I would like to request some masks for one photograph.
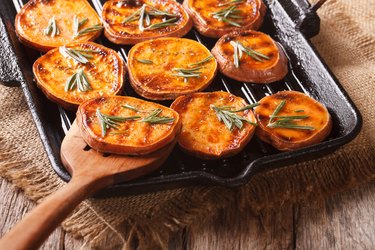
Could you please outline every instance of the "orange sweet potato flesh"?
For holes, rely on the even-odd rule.
[[[161,148],[173,141],[181,128],[181,124],[178,113],[171,109],[161,105],[131,97],[125,96],[111,96],[92,99],[82,104],[77,111],[77,121],[83,138],[89,146],[98,151],[103,152],[128,155],[139,155],[148,154]],[[106,115],[123,117],[140,116],[141,118],[134,120],[125,121],[120,123],[117,129],[112,128],[108,128],[104,137],[102,131],[99,120],[96,114],[98,108],[101,113]],[[161,116],[174,118],[174,121],[166,124],[152,124],[140,121],[143,118],[147,116],[155,109],[162,109]],[[122,107],[128,105],[137,108],[138,112],[134,110]]]
[[[273,82],[283,79],[288,72],[288,61],[286,56],[283,51],[275,41],[269,36],[261,32],[249,30],[245,31],[239,31],[228,34],[219,39],[212,50],[212,53],[216,58],[218,62],[220,72],[229,77],[238,81],[257,83],[261,83],[261,84]],[[261,58],[261,61],[257,60],[243,52],[242,58],[239,61],[239,67],[237,68],[234,63],[234,47],[230,44],[237,41],[239,42],[244,46],[252,49],[268,57],[270,59],[265,59]]]
[[[89,53],[92,58],[88,59],[89,62],[85,64],[79,63],[67,56],[62,54],[59,48],[51,50],[44,55],[37,59],[33,65],[33,70],[37,85],[49,99],[61,105],[66,109],[75,110],[80,104],[89,99],[102,96],[115,95],[122,89],[124,78],[126,73],[124,64],[122,60],[116,52],[101,45],[91,42],[76,43],[65,46],[68,48],[87,50],[94,50],[98,53]],[[76,88],[71,91],[65,91],[65,86],[68,78],[74,74],[79,69],[83,69],[85,74],[88,79],[92,89],[85,92],[81,92]]]
[[[101,30],[93,32],[74,38],[74,15],[81,21],[87,17],[87,22],[80,27],[80,30],[101,23],[99,17],[95,11],[86,0],[76,0],[72,1],[68,0],[30,0],[21,10],[17,15],[15,21],[15,29],[18,37],[22,43],[37,50],[45,52],[51,49],[73,42],[78,42],[93,41],[101,34]],[[55,18],[57,26],[60,30],[60,34],[53,37],[49,35],[44,35],[44,29],[48,26],[49,20],[53,17]]]
[[[285,151],[294,150],[316,144],[322,141],[330,134],[332,127],[332,120],[330,115],[325,106],[308,96],[302,93],[294,91],[282,91],[270,96],[265,97],[259,101],[260,105],[254,109],[255,115],[258,121],[258,127],[256,131],[257,136],[262,140],[272,145],[279,150]],[[281,128],[271,128],[266,126],[269,124],[270,117],[276,108],[285,99],[285,105],[278,114],[280,116],[309,116],[305,119],[295,120],[294,124],[302,126],[309,126],[313,128],[312,130]]]
[[[192,22],[188,14],[182,6],[181,4],[171,0],[142,0],[136,1],[130,0],[128,1],[108,1],[104,4],[102,14],[103,22],[105,29],[104,35],[112,42],[118,44],[136,44],[136,43],[154,38],[163,37],[181,37],[188,33],[192,27]],[[147,4],[159,10],[169,12],[167,13],[175,14],[177,20],[176,25],[150,30],[140,30],[138,19],[130,22],[123,23],[126,19],[143,6],[143,4]],[[150,25],[162,22],[173,17],[167,17],[162,15],[160,16],[152,16],[150,20]],[[146,10],[150,11],[150,7],[146,7]]]
[[[128,67],[131,86],[140,95],[146,98],[154,100],[167,100],[174,99],[179,96],[203,90],[211,83],[216,74],[217,68],[217,62],[213,57],[208,61],[198,66],[202,68],[196,71],[201,72],[200,76],[189,78],[185,81],[183,77],[173,76],[177,73],[174,68],[191,68],[198,67],[189,65],[200,61],[212,55],[209,50],[199,43],[190,39],[178,38],[159,38],[136,44],[130,51],[128,57]],[[150,61],[153,63],[147,64],[137,61],[141,59]]]
[[[255,131],[255,126],[248,123],[244,122],[241,130],[234,128],[232,132],[226,127],[224,123],[219,121],[215,112],[209,105],[222,106],[230,106],[234,109],[242,108],[248,105],[242,98],[233,95],[226,92],[213,92],[209,93],[195,93],[190,95],[178,97],[170,107],[178,112],[182,121],[182,128],[181,132],[177,138],[178,142],[182,149],[195,156],[205,159],[212,159],[225,158],[239,153],[247,144],[251,139]],[[235,113],[255,123],[257,122],[251,110]]]
[[[204,1],[198,0],[184,0],[183,4],[192,18],[195,26],[200,33],[205,36],[214,38],[218,38],[233,31],[247,29],[258,30],[262,25],[264,16],[266,12],[266,8],[262,0],[245,0],[240,3],[234,4],[229,4],[232,0],[208,0]],[[214,13],[234,5],[240,13],[235,14],[241,18],[237,19],[229,19],[240,24],[240,28],[224,21],[221,21],[214,17]]]

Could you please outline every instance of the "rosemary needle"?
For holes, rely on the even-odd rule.
[[[139,121],[142,122],[146,122],[152,124],[164,124],[173,122],[175,119],[172,117],[168,117],[158,116],[161,114],[162,110],[163,109],[155,109],[146,117]]]
[[[213,57],[211,54],[210,56],[209,56],[202,60],[195,63],[188,65],[192,67],[196,66],[201,65],[211,60]]]
[[[135,60],[141,63],[146,64],[153,64],[153,61],[145,59],[135,58]]]
[[[100,53],[100,51],[92,50],[85,50],[69,48],[63,46],[59,48],[59,52],[64,55],[69,57],[73,59],[79,63],[85,64],[89,62],[88,59],[90,59],[94,57],[88,53]]]
[[[49,35],[47,36],[55,37],[55,36],[60,34],[60,31],[56,23],[55,17],[53,17],[49,20],[48,25],[44,30],[44,35]]]
[[[90,84],[85,74],[84,73],[83,69],[79,69],[70,77],[69,77],[65,85],[65,87],[64,89],[66,92],[74,90],[76,87],[79,92],[85,92],[92,89]]]

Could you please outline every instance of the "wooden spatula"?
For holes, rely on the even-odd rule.
[[[139,156],[135,157],[114,155],[105,156],[93,150],[87,150],[87,145],[82,139],[77,125],[74,123],[64,139],[61,148],[61,157],[64,165],[68,170],[72,176],[70,182],[64,187],[48,197],[32,211],[18,224],[0,240],[0,249],[37,249],[49,235],[74,209],[79,203],[100,189],[120,181],[130,180],[149,173],[159,167],[167,158],[173,148],[174,142],[161,149],[147,156]]]

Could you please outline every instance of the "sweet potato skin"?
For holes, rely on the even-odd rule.
[[[144,155],[155,151],[165,146],[173,141],[181,128],[181,124],[178,113],[171,109],[164,106],[135,98],[126,96],[112,96],[110,97],[102,97],[89,100],[81,104],[77,112],[77,122],[83,138],[90,147],[100,152],[130,155]],[[99,108],[100,112],[107,115],[124,117],[137,116],[143,117],[136,120],[120,123],[118,129],[108,129],[104,137],[95,111]],[[165,124],[151,124],[139,121],[148,115],[153,109],[162,109],[160,116],[165,116],[174,118],[173,122]],[[125,108],[121,105],[130,105],[140,110],[139,112],[131,109]]]
[[[200,66],[201,68],[197,71],[201,72],[200,78],[188,78],[185,82],[183,77],[174,76],[176,73],[175,68],[191,68],[190,64],[198,62],[212,55],[209,50],[199,43],[190,39],[180,38],[159,38],[134,45],[128,54],[128,67],[130,82],[134,90],[140,95],[148,99],[155,100],[173,100],[179,96],[203,90],[211,83],[215,76],[217,71],[217,63],[214,57]],[[150,60],[152,64],[143,64],[136,59]]]
[[[243,3],[235,5],[244,13],[247,15],[243,15],[241,20],[242,22],[241,27],[237,27],[229,24],[225,22],[220,21],[212,17],[212,13],[220,10],[228,6],[218,7],[217,4],[222,3],[229,2],[227,1],[223,1],[211,0],[207,1],[191,0],[184,0],[183,5],[193,20],[194,25],[201,34],[208,37],[215,38],[219,38],[224,35],[234,31],[251,29],[253,30],[257,30],[261,27],[266,11],[266,7],[262,0],[248,0]]]
[[[51,49],[73,42],[78,42],[93,41],[100,36],[101,31],[93,32],[73,39],[74,32],[73,27],[74,15],[81,21],[85,18],[88,18],[87,22],[81,27],[81,29],[101,23],[99,17],[86,0],[76,0],[72,1],[64,0],[51,0],[47,1],[43,0],[30,0],[21,10],[16,16],[15,21],[15,31],[20,41],[27,46],[45,53]],[[48,25],[49,19],[54,17],[61,33],[53,38],[43,34],[44,30]]]
[[[259,101],[260,106],[254,108],[255,115],[258,121],[258,127],[255,134],[262,140],[270,144],[279,150],[286,151],[295,150],[319,143],[325,139],[330,133],[332,129],[332,120],[330,115],[325,106],[308,96],[302,93],[294,91],[282,91],[273,95],[265,97]],[[314,127],[314,130],[289,129],[283,128],[271,128],[267,127],[270,117],[269,117],[282,100],[286,101],[284,106],[278,115],[282,116],[303,115],[310,116],[306,119],[302,119],[294,122],[298,125]]]
[[[115,95],[122,90],[126,71],[124,63],[116,52],[101,45],[92,42],[76,43],[65,46],[69,48],[88,50],[96,50],[101,52],[90,54],[94,58],[89,59],[89,63],[85,64],[77,63],[72,59],[66,57],[60,53],[59,48],[51,50],[36,60],[33,65],[33,71],[37,85],[49,99],[59,104],[63,107],[70,110],[76,110],[80,103],[92,98],[109,95]],[[65,85],[68,78],[75,73],[77,69],[83,69],[85,74],[89,80],[92,90],[85,92],[80,92],[76,89],[72,91],[65,91]]]
[[[280,80],[284,78],[288,72],[288,60],[284,52],[281,48],[272,38],[265,34],[257,31],[248,30],[246,31],[237,31],[226,35],[219,39],[212,50],[212,53],[218,61],[219,71],[229,77],[238,81],[266,84]],[[249,46],[253,49],[264,54],[270,58],[270,60],[266,60],[258,61],[243,53],[242,60],[241,58],[239,68],[235,67],[233,57],[234,51],[233,46],[229,44],[232,41],[240,41],[245,46]]]
[[[111,42],[118,44],[134,44],[151,39],[161,37],[181,37],[189,32],[193,25],[192,21],[188,14],[181,4],[171,0],[150,0],[130,1],[127,3],[119,1],[115,1],[108,1],[104,4],[102,13],[103,23],[105,29],[104,34]],[[138,22],[131,22],[128,24],[122,24],[125,18],[132,14],[145,3],[162,10],[167,10],[177,15],[179,20],[177,25],[148,31],[140,31],[138,27]],[[154,18],[155,22],[160,22],[162,18]]]
[[[196,93],[179,97],[172,103],[171,108],[177,111],[180,115],[182,123],[182,129],[177,138],[178,143],[183,150],[199,158],[208,159],[218,159],[232,156],[242,151],[251,139],[255,131],[255,126],[244,122],[242,129],[234,128],[232,132],[226,127],[224,123],[219,121],[215,111],[210,108],[210,105],[223,106],[231,106],[237,109],[244,107],[247,105],[243,99],[228,93],[220,91],[221,92],[201,93]],[[235,113],[255,123],[256,123],[255,116],[251,110]]]

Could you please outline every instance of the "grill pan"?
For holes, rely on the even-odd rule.
[[[165,164],[157,171],[140,179],[112,186],[99,192],[96,197],[122,196],[173,188],[189,185],[220,185],[230,187],[235,187],[245,184],[253,176],[260,172],[320,157],[330,153],[355,138],[361,129],[362,121],[360,113],[338,81],[318,54],[309,39],[319,32],[320,20],[316,13],[322,2],[312,6],[305,0],[264,0],[267,7],[267,11],[261,31],[271,35],[284,49],[290,61],[288,75],[281,81],[265,85],[261,85],[237,82],[222,75],[218,74],[212,84],[206,91],[225,90],[245,99],[250,103],[254,103],[263,97],[284,90],[293,90],[305,93],[322,103],[328,108],[333,120],[333,130],[329,136],[324,142],[305,148],[289,152],[281,152],[262,142],[255,136],[241,153],[231,158],[220,160],[201,160],[186,154],[176,147]],[[14,25],[15,15],[27,0],[3,0],[0,10],[1,21],[0,26],[1,43],[0,48],[0,82],[8,86],[20,86],[23,91],[47,154],[54,170],[64,180],[69,182],[70,176],[63,166],[60,159],[60,149],[61,143],[75,116],[74,112],[66,111],[48,100],[37,87],[33,79],[32,64],[41,54],[20,44],[15,34]],[[122,57],[126,62],[130,46],[120,46],[111,43],[102,35],[96,42],[100,43],[119,52]],[[194,29],[184,37],[199,41],[211,50],[216,40],[202,36]],[[100,14],[104,0],[92,0],[91,3],[95,10]],[[139,97],[126,82],[124,94]],[[159,103],[169,106],[171,102],[164,101]]]

